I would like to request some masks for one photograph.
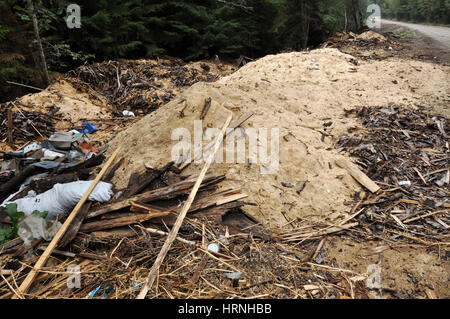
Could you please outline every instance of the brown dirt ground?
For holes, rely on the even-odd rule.
[[[243,127],[280,126],[280,174],[261,176],[259,166],[214,165],[212,171],[217,174],[226,174],[229,180],[223,187],[242,187],[250,195],[249,200],[259,204],[259,208],[249,207],[248,212],[269,227],[285,227],[287,221],[281,212],[285,211],[288,219],[292,220],[297,218],[332,221],[339,217],[348,215],[349,207],[344,205],[344,201],[361,188],[345,171],[335,167],[333,160],[347,156],[336,151],[333,146],[341,134],[362,128],[357,119],[345,116],[345,110],[360,106],[381,106],[398,105],[417,108],[430,105],[438,113],[449,116],[450,74],[448,66],[435,62],[448,61],[445,52],[420,53],[427,40],[418,38],[410,41],[402,38],[402,57],[388,57],[380,61],[359,61],[358,66],[353,63],[354,57],[340,52],[336,49],[328,49],[272,55],[250,63],[236,72],[214,83],[198,83],[183,92],[174,100],[130,127],[135,121],[117,123],[110,115],[107,106],[89,100],[88,96],[78,93],[65,82],[60,81],[41,93],[26,96],[21,100],[35,109],[43,110],[52,105],[59,106],[65,120],[57,124],[60,130],[71,128],[82,119],[90,119],[107,125],[91,138],[94,142],[104,145],[112,138],[112,149],[119,145],[125,146],[127,162],[114,181],[118,187],[125,187],[131,173],[143,171],[145,164],[160,168],[170,160],[171,128],[185,127],[192,131],[192,120],[198,119],[206,98],[211,96],[213,101],[203,127],[221,127],[227,115],[232,113],[235,118],[249,111],[256,113]],[[354,238],[333,236],[327,239],[322,254],[325,260],[337,262],[341,268],[364,274],[370,264],[381,261],[383,290],[380,294],[374,290],[367,293],[369,298],[390,297],[430,298],[430,289],[438,299],[450,297],[448,283],[450,268],[445,247],[433,251],[417,246],[394,247],[375,254],[372,249],[383,244],[377,241],[361,242]],[[310,182],[299,196],[294,189],[283,188],[281,182],[297,184],[306,181]],[[200,170],[199,165],[192,165],[185,172],[195,174]],[[417,61],[417,56],[440,56],[424,61]],[[307,69],[314,64],[319,64],[319,70]],[[389,288],[401,293],[393,296]],[[9,150],[6,146],[0,144],[1,150]],[[326,128],[323,123],[330,123],[332,127]],[[184,108],[184,118],[178,116]]]
[[[441,64],[450,65],[450,52],[442,47],[442,46],[433,39],[417,31],[398,26],[393,24],[383,23],[380,32],[388,37],[392,37],[394,35],[396,41],[403,45],[403,52],[404,58],[409,58],[432,62]],[[406,36],[409,32],[413,36]]]
[[[391,248],[387,248],[380,253],[373,252],[375,248],[384,246],[382,242],[373,241],[367,242],[363,242],[348,238],[336,237],[329,238],[324,246],[324,257],[331,261],[334,260],[341,268],[351,270],[359,273],[364,274],[368,271],[368,266],[374,264],[379,263],[381,270],[381,290],[373,290],[369,292],[369,298],[415,298],[422,299],[430,298],[426,291],[432,291],[438,299],[443,299],[449,298],[450,294],[449,286],[450,272],[450,264],[444,248],[440,252],[438,248],[431,250],[419,246],[407,245]],[[398,292],[399,294],[393,295],[388,289]]]

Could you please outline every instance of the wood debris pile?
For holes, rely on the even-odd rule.
[[[363,108],[356,114],[361,118],[366,129],[360,136],[343,136],[338,145],[352,154],[364,168],[368,176],[380,186],[383,190],[364,198],[359,198],[359,194],[355,194],[360,212],[358,218],[360,225],[371,233],[389,240],[400,239],[430,244],[448,241],[448,232],[450,221],[449,211],[450,207],[448,186],[450,181],[448,129],[450,125],[450,120],[442,116],[433,116],[422,110],[414,110],[395,107],[388,108]]]
[[[114,106],[119,113],[125,110],[136,112],[141,115],[148,114],[173,99],[177,94],[180,88],[187,87],[201,81],[210,82],[217,80],[219,76],[212,73],[208,65],[204,64],[200,69],[188,66],[180,59],[168,59],[133,61],[110,61],[83,66],[68,73],[66,77],[76,88],[91,94],[93,98],[98,98],[98,94],[104,97],[108,103]]]
[[[322,48],[338,48],[341,52],[352,55],[363,60],[383,60],[398,55],[398,51],[402,50],[402,45],[396,41],[394,37],[385,37],[380,34],[370,31],[357,35],[351,32],[347,33],[341,32],[336,33],[336,35],[330,38],[327,42],[323,44]]]
[[[37,275],[25,293],[21,289],[30,274],[30,269],[39,262],[38,258],[49,244],[40,239],[35,240],[27,247],[19,237],[0,246],[0,267],[3,279],[0,283],[0,298],[136,298],[172,227],[196,181],[197,176],[182,176],[179,168],[171,162],[160,169],[147,168],[144,173],[132,175],[126,188],[115,191],[114,199],[104,204],[85,202],[59,241],[45,265],[37,271]],[[224,180],[224,176],[206,175],[201,182],[199,191],[191,206],[174,243],[160,269],[156,288],[149,291],[147,298],[333,298],[366,297],[365,287],[361,282],[365,275],[350,271],[356,279],[348,281],[348,270],[322,264],[316,257],[321,254],[325,235],[343,230],[319,233],[304,240],[302,245],[291,245],[278,234],[264,228],[242,210],[242,206],[255,204],[243,201],[248,196],[240,189],[230,189],[218,190],[218,184]],[[36,180],[30,187],[38,192],[46,191],[63,178],[92,180],[96,174],[96,168],[104,159],[104,155],[98,155],[70,170],[55,170],[51,176]],[[82,274],[82,283],[80,287],[67,285],[70,267],[79,267]],[[123,164],[124,157],[110,164],[101,180],[108,183]],[[58,215],[59,222],[65,222],[69,214]],[[0,213],[0,223],[9,224],[8,219]],[[217,244],[219,251],[207,247],[212,244]],[[6,187],[12,192],[14,187]]]
[[[8,103],[4,105],[0,105],[0,140],[3,142],[8,142],[8,132],[11,131],[12,135],[12,139],[11,144],[31,141],[43,137],[48,137],[56,131],[55,128],[54,122],[51,116],[43,113],[23,110],[18,109],[13,103]],[[12,121],[10,124],[8,121],[8,112],[10,112]]]

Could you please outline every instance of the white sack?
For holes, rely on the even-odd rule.
[[[11,202],[4,202],[1,206],[16,202],[18,211],[24,212],[26,216],[30,216],[35,210],[42,211],[48,211],[48,218],[54,219],[53,218],[62,213],[70,213],[86,192],[93,181],[80,181],[64,184],[57,184],[50,190],[37,196],[24,198]],[[108,183],[99,182],[87,200],[105,203],[110,200],[113,194],[112,189],[113,185]]]

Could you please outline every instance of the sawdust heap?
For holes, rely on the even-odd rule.
[[[376,32],[372,31],[367,31],[357,36],[357,39],[370,40],[375,40],[375,39],[382,42],[386,42],[388,40],[384,36]]]
[[[20,100],[21,103],[27,106],[31,109],[39,111],[46,114],[52,112],[63,118],[66,123],[59,123],[58,129],[63,129],[75,125],[80,125],[82,120],[103,119],[110,118],[111,109],[105,106],[105,102],[96,101],[90,98],[88,94],[80,93],[69,83],[63,80],[60,80],[53,84],[46,89],[39,93],[25,95]]]
[[[112,142],[112,150],[120,144],[124,147],[127,161],[122,169],[117,172],[114,182],[118,187],[126,187],[130,174],[144,169],[144,163],[153,167],[161,167],[171,160],[171,148],[179,141],[171,141],[171,134],[174,128],[186,128],[193,132],[193,121],[199,119],[206,98],[212,97],[212,105],[203,122],[203,128],[212,127],[221,128],[228,114],[233,114],[234,120],[251,110],[256,114],[242,126],[257,128],[280,128],[280,163],[278,175],[261,175],[260,166],[243,164],[213,164],[211,171],[216,174],[226,174],[227,180],[222,187],[242,187],[249,195],[248,201],[255,202],[259,206],[247,206],[246,211],[263,223],[273,226],[282,226],[296,218],[311,220],[335,219],[351,209],[343,204],[361,187],[344,171],[336,167],[334,160],[343,156],[333,147],[340,135],[360,126],[357,119],[347,117],[344,111],[360,106],[374,106],[394,104],[403,106],[424,105],[434,105],[438,111],[449,114],[445,95],[450,92],[449,70],[424,62],[394,60],[370,62],[362,62],[356,67],[354,57],[341,53],[335,49],[322,49],[308,52],[296,52],[267,56],[214,83],[196,83],[177,98],[141,120],[129,129],[119,134]],[[201,165],[191,165],[184,172],[190,174],[198,174]],[[299,195],[296,191],[305,181],[307,185]],[[319,70],[312,69],[312,65],[319,65]]]

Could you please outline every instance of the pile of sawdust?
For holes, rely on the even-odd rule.
[[[39,93],[26,95],[19,99],[22,106],[25,105],[33,110],[37,110],[43,113],[48,113],[54,111],[55,115],[60,115],[63,121],[58,121],[57,124],[58,129],[63,129],[72,127],[77,125],[81,125],[82,120],[102,119],[109,118],[110,111],[112,110],[105,106],[105,101],[96,101],[92,99],[86,94],[80,93],[69,83],[63,80],[60,80],[53,84],[46,89]]]
[[[434,106],[436,111],[448,114],[448,95],[450,88],[448,69],[423,62],[395,60],[361,62],[356,67],[354,57],[341,53],[335,49],[321,49],[308,52],[295,52],[269,56],[248,64],[236,72],[214,83],[198,83],[184,91],[182,95],[141,120],[129,129],[119,134],[112,142],[112,150],[122,144],[126,154],[126,162],[123,168],[116,172],[114,183],[119,187],[126,187],[131,173],[144,170],[145,164],[155,167],[161,167],[171,160],[171,149],[178,141],[171,141],[172,131],[177,128],[187,128],[193,134],[194,120],[198,120],[207,98],[212,97],[211,107],[203,122],[203,128],[213,127],[220,129],[230,113],[235,119],[250,111],[256,114],[242,126],[246,128],[280,128],[279,145],[280,164],[278,174],[261,175],[260,164],[213,164],[211,170],[214,174],[226,174],[227,182],[223,183],[223,187],[242,187],[249,195],[248,201],[257,203],[257,206],[247,206],[246,211],[261,222],[273,226],[282,226],[297,218],[312,220],[334,219],[351,210],[343,204],[361,187],[345,171],[336,167],[334,160],[346,156],[337,152],[334,146],[340,135],[360,126],[356,119],[347,117],[344,110],[360,106],[376,106],[394,104],[404,106]],[[200,169],[200,164],[189,166],[184,173],[197,174]],[[307,181],[306,187],[298,194],[297,189]]]
[[[388,40],[384,36],[376,32],[372,31],[368,31],[361,34],[356,37],[357,39],[370,40],[377,40],[382,42],[386,42]]]

